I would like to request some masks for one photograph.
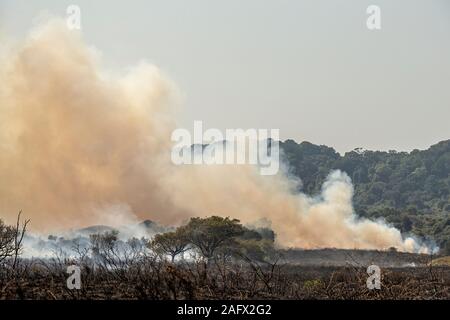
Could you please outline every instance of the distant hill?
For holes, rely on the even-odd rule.
[[[354,204],[357,214],[361,216],[376,218],[382,217],[406,233],[411,233],[419,236],[436,240],[440,247],[450,251],[450,140],[442,141],[425,150],[414,150],[410,152],[400,152],[392,151],[386,152],[357,149],[346,153],[342,156],[332,148],[322,145],[317,145],[307,142],[297,143],[291,139],[280,144],[293,175],[301,178],[302,183],[301,190],[308,194],[317,194],[330,171],[334,169],[339,169],[346,172],[351,178],[355,188]]]
[[[153,221],[149,220],[145,220],[139,223],[128,225],[124,225],[117,228],[112,227],[104,225],[96,225],[70,231],[67,235],[69,238],[78,236],[87,237],[93,234],[101,234],[115,230],[119,232],[119,238],[123,238],[125,240],[132,237],[150,237],[157,233],[165,232],[169,230],[169,228],[161,225]]]
[[[101,225],[97,225],[93,226],[90,226],[85,228],[79,229],[74,231],[74,233],[84,236],[88,236],[94,234],[101,234],[115,230],[115,229],[109,226]]]

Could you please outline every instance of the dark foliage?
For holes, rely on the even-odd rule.
[[[414,150],[410,153],[393,151],[385,152],[356,149],[342,156],[330,147],[314,145],[308,142],[297,143],[291,139],[280,144],[282,149],[294,175],[302,180],[301,190],[309,195],[318,194],[322,185],[330,171],[334,169],[339,169],[347,173],[352,180],[355,188],[354,203],[357,214],[361,216],[376,218],[383,218],[404,232],[435,240],[441,248],[448,251],[450,247],[450,140],[442,141],[425,150]]]

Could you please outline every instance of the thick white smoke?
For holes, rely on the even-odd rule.
[[[245,165],[175,166],[170,162],[171,133],[176,127],[176,117],[171,107],[174,101],[174,87],[155,66],[143,62],[123,76],[113,76],[101,69],[96,52],[84,44],[79,34],[68,30],[62,21],[52,21],[32,32],[26,40],[7,54],[2,54],[0,71],[0,215],[10,221],[20,208],[32,221],[32,228],[43,231],[117,222],[118,216],[133,222],[143,219],[151,219],[165,224],[180,223],[192,216],[208,216],[212,214],[237,218],[247,224],[263,218],[270,220],[280,245],[313,248],[323,247],[381,249],[396,247],[400,250],[411,251],[422,249],[413,239],[403,239],[399,231],[382,223],[357,218],[353,212],[352,201],[353,188],[346,174],[338,171],[331,173],[323,187],[322,194],[314,198],[293,192],[295,183],[282,174],[274,176],[260,176],[256,167]]]

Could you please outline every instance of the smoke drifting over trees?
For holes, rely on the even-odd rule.
[[[352,207],[353,187],[348,176],[339,170],[330,173],[319,196],[312,197],[296,192],[296,182],[281,173],[275,176],[260,176],[256,167],[247,165],[175,166],[170,162],[171,132],[177,127],[173,106],[176,102],[176,88],[156,67],[143,62],[123,75],[113,75],[102,69],[98,55],[94,49],[85,45],[79,34],[67,29],[62,21],[51,21],[32,32],[24,42],[9,50],[0,68],[0,155],[0,214],[10,221],[20,208],[31,218],[33,230],[46,231],[104,223],[105,218],[118,224],[149,218],[165,224],[178,224],[194,216],[228,216],[247,223],[268,219],[277,235],[279,245],[309,248],[325,247],[375,249],[394,247],[404,251],[427,250],[411,238],[404,239],[399,231],[382,223],[358,218]]]

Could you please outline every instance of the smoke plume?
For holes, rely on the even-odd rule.
[[[346,174],[338,171],[331,173],[324,185],[321,195],[312,197],[294,192],[295,182],[283,174],[272,176],[260,176],[256,167],[247,165],[174,166],[170,162],[171,132],[177,127],[173,106],[176,102],[176,87],[154,66],[142,62],[121,76],[102,69],[98,52],[84,44],[80,35],[67,29],[62,21],[51,21],[33,31],[27,39],[3,56],[0,67],[0,215],[10,222],[20,208],[31,219],[34,230],[47,231],[104,223],[106,213],[109,222],[114,221],[120,224],[129,219],[134,222],[145,218],[168,224],[178,224],[193,216],[221,215],[240,219],[245,224],[268,218],[276,232],[279,245],[309,248],[324,247],[378,249],[393,247],[406,251],[420,250],[420,246],[412,238],[404,239],[398,230],[382,223],[357,218],[352,207],[353,187]]]

